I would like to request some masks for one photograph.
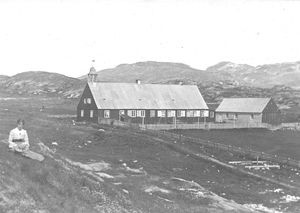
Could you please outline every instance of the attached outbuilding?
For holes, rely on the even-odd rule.
[[[275,102],[274,102],[272,98],[224,98],[218,107],[215,112],[215,116],[216,122],[223,123],[236,123],[236,124],[240,123],[247,124],[245,123],[254,124],[259,124],[264,123],[273,125],[277,125],[281,123],[281,113]]]
[[[94,80],[96,79],[94,70],[91,71],[88,78],[88,82],[79,101],[77,109],[77,121],[88,121],[99,122],[104,119],[107,120],[116,120],[124,122],[143,124],[158,124],[191,123],[204,122],[209,116],[208,108],[197,86],[195,85],[180,85],[158,84],[143,84],[139,81],[132,83],[120,83],[98,82]]]

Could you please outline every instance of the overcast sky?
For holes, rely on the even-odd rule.
[[[0,0],[0,74],[10,75],[29,70],[38,70],[61,73],[70,76],[77,77],[87,73],[91,65],[91,60],[96,59],[95,66],[97,70],[114,67],[122,63],[132,63],[140,61],[164,61],[185,63],[195,68],[203,69],[221,61],[231,61],[237,63],[246,63],[252,65],[300,60],[300,1],[284,0],[205,0],[201,1],[184,0],[59,0]]]

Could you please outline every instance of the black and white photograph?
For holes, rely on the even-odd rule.
[[[0,213],[300,213],[300,0],[0,0]]]

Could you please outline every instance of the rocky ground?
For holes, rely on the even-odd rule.
[[[46,160],[42,163],[27,159],[7,151],[5,143],[0,143],[0,164],[1,168],[0,183],[0,212],[298,212],[300,207],[300,196],[297,191],[239,173],[209,161],[191,155],[180,149],[184,148],[202,154],[211,155],[222,160],[222,155],[188,143],[178,144],[173,140],[158,137],[134,130],[73,122],[77,102],[69,99],[26,97],[21,98],[5,97],[0,103],[0,140],[5,141],[10,129],[14,128],[16,119],[20,117],[25,118],[32,150],[42,153],[46,156]],[[41,105],[46,106],[42,111]]]

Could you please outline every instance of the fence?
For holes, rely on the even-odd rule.
[[[132,123],[124,122],[116,120],[108,119],[99,119],[98,123],[119,126],[125,126],[129,127],[134,126],[144,129],[155,130],[161,130],[182,129],[231,129],[252,128],[267,128],[272,129],[273,126],[268,124],[262,123],[211,123],[213,122],[205,123],[189,123],[167,124],[144,124]]]
[[[140,124],[133,123],[123,122],[118,120],[108,119],[98,119],[98,123],[100,124],[111,125],[123,127],[130,127],[139,129],[140,128]]]
[[[169,124],[149,125],[143,125],[131,123],[123,122],[115,120],[107,119],[101,119],[98,123],[104,124],[132,128],[136,130],[142,130],[153,135],[158,136],[162,136],[170,138],[188,142],[196,143],[207,147],[211,147],[217,149],[239,153],[244,155],[248,155],[254,158],[258,157],[261,159],[267,160],[275,162],[282,164],[286,164],[291,166],[295,166],[300,168],[300,161],[286,157],[275,155],[243,148],[230,145],[223,144],[197,138],[190,137],[174,133],[169,132],[164,130],[159,130],[162,128],[155,128],[160,125],[164,129],[168,129]],[[183,126],[177,126],[177,128],[181,127],[187,129],[193,129],[190,127],[199,127],[200,124],[179,124]],[[239,128],[248,128],[251,126],[248,124],[246,125],[240,125]],[[262,124],[264,125],[260,125],[260,128],[271,128],[266,124]],[[225,124],[220,124],[214,123],[214,128]],[[205,124],[201,123],[200,126],[206,128],[208,123]],[[254,123],[252,127],[259,128]],[[227,125],[230,126],[226,122]]]
[[[230,145],[223,144],[210,141],[197,138],[190,137],[173,133],[165,131],[151,131],[152,133],[157,135],[175,139],[187,142],[191,142],[199,144],[208,147],[210,147],[226,151],[231,151],[245,155],[249,155],[255,159],[258,157],[261,159],[267,160],[275,162],[282,164],[286,164],[291,166],[295,166],[300,168],[300,161],[287,157],[277,156],[279,155],[270,154],[262,152],[255,151],[250,149],[246,149]],[[148,132],[151,130],[147,130]]]
[[[300,123],[299,122],[297,123],[282,123],[282,128],[285,130],[298,130],[299,132],[300,128]]]
[[[233,129],[252,128],[260,128],[275,129],[281,127],[279,126],[273,126],[269,124],[263,123],[214,123],[210,122],[208,123],[204,123],[182,124],[184,123],[176,124],[147,124],[143,125],[139,124],[140,127],[144,129],[157,130],[162,130],[181,129]]]

